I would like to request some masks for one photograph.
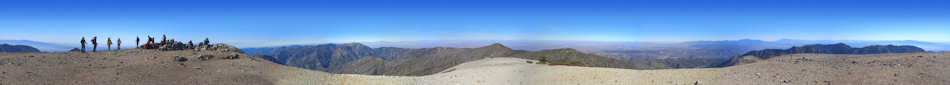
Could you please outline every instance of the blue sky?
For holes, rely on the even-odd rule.
[[[766,40],[789,39],[824,40],[915,40],[941,42],[950,42],[950,1],[942,0],[261,0],[257,1],[241,0],[157,0],[147,1],[125,0],[2,0],[0,7],[0,39],[17,39],[64,43],[75,43],[80,36],[118,37],[131,41],[136,36],[157,35],[166,34],[170,37],[181,40],[198,40],[208,37],[220,42],[235,43],[246,46],[258,46],[338,42],[371,41],[454,40],[571,40],[594,41],[674,41],[756,39]]]

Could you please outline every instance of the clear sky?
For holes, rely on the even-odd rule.
[[[148,1],[130,0],[1,0],[0,5],[0,39],[15,39],[65,43],[76,43],[81,36],[120,37],[128,42],[138,36],[166,34],[170,37],[181,40],[199,40],[207,37],[220,42],[237,43],[244,46],[259,46],[335,42],[374,41],[451,40],[573,40],[596,41],[674,41],[750,39],[775,40],[784,38],[814,40],[912,40],[950,42],[950,1],[944,0],[298,0],[152,0]]]

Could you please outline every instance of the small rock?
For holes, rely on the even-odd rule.
[[[203,61],[212,59],[214,56],[212,55],[200,55],[198,58],[198,59]]]
[[[780,82],[785,83],[790,83],[792,81],[790,80],[783,80]]]
[[[239,57],[239,55],[237,54],[232,54],[231,55],[227,55],[227,56],[223,58],[225,59],[238,59]]]
[[[176,56],[174,57],[175,61],[181,62],[188,61],[188,59],[184,57],[180,56]]]
[[[761,76],[761,73],[755,73],[754,76],[755,74],[756,78],[761,78],[760,74]]]
[[[694,82],[693,85],[700,85],[700,81],[698,80]]]

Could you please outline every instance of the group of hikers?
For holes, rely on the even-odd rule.
[[[165,44],[169,44],[175,41],[171,40],[170,42],[164,34],[162,36],[162,41],[158,42],[160,43],[155,43],[155,38],[151,36],[147,36],[147,40],[144,45],[140,46],[140,41],[141,41],[139,37],[136,37],[136,43],[135,48],[153,49],[157,48],[154,46],[160,46]],[[97,37],[93,36],[91,40],[92,45],[92,52],[96,52],[98,46]],[[78,51],[85,52],[86,52],[86,39],[87,38],[83,37],[80,41],[81,45],[81,49]],[[110,37],[106,39],[107,50],[111,50],[111,47],[113,43],[111,39],[111,37]],[[117,50],[121,50],[121,43],[122,43],[120,38],[116,38],[116,44]],[[210,43],[208,39],[209,38],[206,38],[203,43],[208,44],[206,43]],[[190,40],[187,45],[194,46],[194,45]]]

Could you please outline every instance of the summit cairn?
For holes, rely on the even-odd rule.
[[[162,42],[154,43],[146,43],[145,45],[139,46],[138,45],[139,49],[157,49],[163,51],[170,51],[181,50],[192,49],[195,51],[212,51],[231,52],[236,52],[243,53],[243,51],[233,46],[226,44],[223,43],[211,44],[210,40],[207,38],[202,42],[197,43],[199,44],[188,44],[165,37]]]

